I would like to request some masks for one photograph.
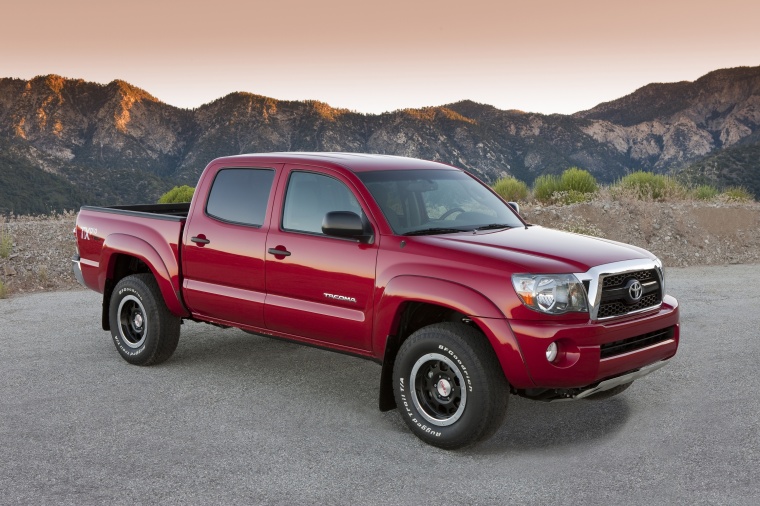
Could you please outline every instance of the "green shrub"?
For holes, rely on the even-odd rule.
[[[548,174],[538,176],[534,182],[533,189],[534,198],[544,203],[551,202],[555,193],[562,191],[560,177],[556,175]]]
[[[741,202],[748,202],[754,200],[753,196],[745,187],[739,186],[732,186],[734,187],[729,187],[724,190],[721,195],[728,201]]]
[[[581,194],[590,194],[594,193],[598,190],[598,186],[594,176],[587,171],[576,167],[571,167],[563,172],[560,178],[560,183],[563,191],[570,192],[575,192]]]
[[[641,171],[637,171],[623,177],[615,186],[617,190],[626,190],[632,193],[633,197],[643,200],[652,200],[661,201],[671,199],[676,199],[685,197],[688,193],[685,187],[672,177]]]
[[[1,279],[0,281],[0,299],[4,299],[7,298],[8,293],[7,288],[2,281]]]
[[[529,188],[524,182],[520,181],[513,177],[510,176],[497,180],[493,187],[496,192],[503,198],[508,201],[523,201],[527,199],[529,192]]]
[[[539,176],[534,183],[534,197],[541,202],[550,202],[567,204],[586,201],[592,195],[598,191],[598,185],[594,177],[587,171],[576,167],[572,167],[564,171],[560,176],[550,174]]]
[[[693,190],[693,194],[696,199],[701,200],[711,200],[715,198],[719,194],[719,190],[711,185],[701,185]]]
[[[159,204],[180,203],[191,202],[195,189],[186,185],[175,187],[160,197],[158,201]]]

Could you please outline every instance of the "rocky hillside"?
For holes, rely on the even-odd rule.
[[[572,165],[585,168],[607,183],[636,168],[664,172],[688,168],[698,178],[706,169],[694,163],[719,155],[726,147],[756,146],[760,140],[760,67],[717,70],[692,83],[651,84],[623,98],[574,115],[546,115],[508,111],[468,101],[422,109],[368,115],[337,109],[316,101],[292,102],[237,92],[193,110],[177,109],[120,80],[104,85],[46,75],[30,80],[0,79],[0,213],[38,213],[90,204],[151,202],[175,184],[194,184],[206,163],[217,156],[247,152],[306,150],[376,152],[440,160],[467,169],[490,181],[509,174],[529,182],[542,173],[558,173]],[[711,166],[715,181],[744,183],[760,196],[760,184],[755,184],[760,162],[750,156],[733,164],[728,177],[719,158]]]
[[[708,158],[713,160],[712,166],[720,173],[727,169],[720,157],[722,150],[732,147],[757,149],[760,139],[760,67],[743,67],[712,72],[695,81],[665,84],[650,84],[619,100],[601,104],[590,110],[578,113],[573,117],[594,120],[582,130],[601,142],[607,142],[642,166],[658,170],[688,168],[688,162]],[[755,181],[760,174],[758,162],[745,159],[726,170],[726,180],[750,186],[756,195],[760,195],[760,185]],[[696,163],[690,168],[694,175],[704,172],[706,166]],[[724,182],[722,177],[713,177],[715,182]]]

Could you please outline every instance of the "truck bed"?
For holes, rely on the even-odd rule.
[[[102,207],[94,206],[83,206],[81,210],[88,210],[118,214],[131,215],[158,219],[181,220],[186,219],[189,212],[190,203],[175,203],[171,204],[150,204]]]
[[[84,285],[101,293],[105,292],[107,275],[129,268],[137,269],[136,272],[152,272],[165,299],[168,307],[178,315],[187,313],[180,299],[179,251],[184,228],[190,208],[190,203],[176,204],[154,204],[104,207],[83,206],[78,214],[76,231],[78,251],[73,260],[76,265],[75,272],[79,269]]]

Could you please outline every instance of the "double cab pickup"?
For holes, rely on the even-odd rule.
[[[527,224],[515,204],[506,202],[473,175],[446,164],[403,157],[347,153],[272,153],[217,158],[204,168],[191,204],[82,207],[76,222],[77,253],[72,264],[79,283],[102,294],[102,323],[124,360],[139,366],[167,361],[178,345],[181,320],[200,321],[347,353],[380,362],[379,409],[397,409],[413,433],[426,442],[450,450],[485,440],[502,425],[510,394],[538,400],[598,399],[621,393],[635,380],[665,365],[676,353],[679,341],[678,301],[667,294],[662,262],[647,250],[620,243]]]

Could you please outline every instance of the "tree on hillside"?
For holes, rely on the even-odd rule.
[[[181,186],[176,186],[160,197],[158,201],[159,204],[180,203],[191,202],[195,188],[185,185]]]

